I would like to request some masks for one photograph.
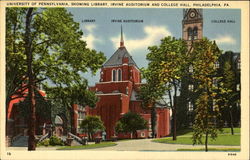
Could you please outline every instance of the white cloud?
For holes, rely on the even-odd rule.
[[[161,39],[167,36],[171,36],[171,32],[164,26],[146,26],[143,28],[145,35],[143,38],[139,39],[133,39],[126,37],[126,34],[124,34],[124,44],[128,49],[129,51],[133,51],[142,49],[146,49],[149,46],[151,46],[159,43]],[[116,48],[119,46],[120,40],[120,33],[118,36],[110,38],[113,43],[115,49]]]
[[[84,29],[85,31],[83,37],[82,35],[82,40],[86,41],[87,43],[87,47],[93,49],[95,48],[94,44],[96,43],[100,43],[103,41],[94,36],[94,30],[98,27],[94,24],[90,24],[88,25],[84,25],[83,31]]]
[[[220,35],[216,38],[215,39],[216,43],[219,44],[235,44],[236,42],[234,38],[230,35]]]

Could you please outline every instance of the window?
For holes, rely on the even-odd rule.
[[[193,111],[193,106],[192,102],[188,102],[188,111]]]
[[[189,85],[188,86],[188,90],[192,92],[194,90],[194,86],[195,85],[191,84]]]
[[[237,84],[236,87],[236,91],[240,91],[240,84]]]
[[[216,61],[214,65],[214,68],[217,69],[221,66],[220,65],[218,61]]]
[[[188,40],[192,40],[193,34],[193,32],[191,28],[188,28]]]
[[[116,81],[116,70],[112,70],[112,81]]]
[[[145,133],[143,132],[141,132],[141,137],[145,137]]]
[[[192,73],[193,73],[193,66],[191,64],[189,67],[189,72]]]
[[[214,99],[213,101],[213,111],[215,111],[216,105],[216,101]]]
[[[218,87],[218,79],[217,78],[213,78],[213,85],[216,87]]]
[[[198,28],[196,26],[193,30],[193,37],[194,41],[196,39],[198,39]]]
[[[237,69],[241,69],[241,64],[239,59],[237,62]]]
[[[118,81],[122,81],[122,70],[120,69],[118,69]]]

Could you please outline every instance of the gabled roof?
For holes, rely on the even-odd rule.
[[[122,65],[122,60],[124,57],[128,57],[128,65],[133,65],[137,67],[138,69],[138,67],[135,62],[132,58],[132,56],[130,55],[125,47],[119,47],[113,55],[104,63],[103,67],[107,67],[118,66]]]

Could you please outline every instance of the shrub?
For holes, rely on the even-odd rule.
[[[59,138],[55,136],[50,137],[48,140],[48,138],[42,141],[43,142],[39,142],[38,141],[37,146],[50,146],[48,145],[55,146],[57,145],[64,146],[64,144],[63,140],[62,140]]]
[[[49,139],[46,139],[42,141],[37,143],[37,146],[49,146]]]
[[[53,137],[50,137],[49,142],[49,144],[53,146],[58,145],[64,145],[64,142],[59,138],[55,136],[51,136]]]

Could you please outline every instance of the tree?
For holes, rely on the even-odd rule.
[[[149,109],[151,113],[151,121],[152,137],[154,137],[156,133],[155,129],[156,123],[156,102],[163,98],[164,92],[164,87],[159,84],[161,84],[159,79],[158,75],[155,74],[155,72],[151,72],[149,68],[147,69],[142,68],[142,73],[143,77],[147,80],[147,83],[142,85],[140,88],[139,95],[139,99],[142,100],[142,107],[146,110],[148,110]],[[156,75],[153,75],[154,74]]]
[[[151,102],[157,102],[155,101],[164,95],[167,94],[169,95],[170,103],[169,104],[173,111],[173,140],[176,140],[176,124],[177,118],[176,114],[177,110],[177,93],[181,83],[181,78],[183,77],[187,63],[186,62],[187,46],[183,40],[178,40],[173,37],[167,37],[161,40],[161,44],[158,46],[153,46],[148,48],[150,52],[147,55],[147,59],[149,62],[148,67],[144,74],[147,81],[146,87],[142,86],[142,96],[141,96],[143,100],[147,99]],[[149,91],[144,91],[144,88]]]
[[[94,50],[86,49],[86,42],[81,39],[83,34],[79,27],[79,23],[74,22],[73,19],[72,14],[68,13],[66,9],[62,8],[7,8],[6,17],[7,17],[6,26],[6,74],[6,94],[7,92],[6,103],[7,107],[14,94],[14,98],[21,97],[22,91],[28,88],[31,112],[29,132],[29,141],[28,150],[35,150],[35,109],[34,88],[38,87],[38,82],[42,86],[51,86],[61,88],[69,88],[74,89],[79,82],[84,81],[83,72],[91,71],[93,75],[105,60],[103,53],[98,53]],[[28,80],[27,85],[23,85],[25,80]],[[89,97],[84,97],[84,99],[91,98]],[[51,85],[46,85],[47,82]]]
[[[147,128],[147,121],[138,114],[133,112],[126,112],[117,123],[115,128],[116,132],[121,132],[125,133],[130,132],[132,136],[133,133],[136,137],[136,138],[138,137],[137,132],[137,130],[142,130]]]
[[[225,107],[229,114],[230,122],[231,133],[232,135],[234,134],[233,127],[233,117],[232,110],[235,102],[237,98],[237,93],[234,93],[234,88],[236,80],[235,74],[233,73],[232,66],[229,61],[226,61],[224,64],[223,70],[222,87],[223,89],[220,95],[221,95],[223,99],[223,103]]]
[[[221,116],[221,109],[219,105],[220,100],[217,95],[218,87],[213,83],[213,79],[214,79],[217,71],[214,65],[216,61],[218,61],[219,56],[221,55],[221,51],[220,51],[215,43],[208,40],[208,39],[204,38],[198,42],[193,43],[193,49],[192,53],[193,59],[193,63],[194,71],[192,77],[197,81],[198,85],[198,89],[201,93],[196,101],[195,120],[193,126],[194,131],[193,136],[193,144],[202,144],[202,138],[205,133],[205,151],[208,151],[208,140],[209,134],[212,139],[214,139],[217,137],[217,133],[221,126],[219,125]]]
[[[83,131],[84,132],[88,134],[88,138],[91,139],[93,139],[93,134],[94,134],[100,131],[104,131],[105,129],[104,125],[99,116],[86,116],[86,117],[82,122],[80,125],[80,127]]]
[[[88,91],[87,80],[83,80],[83,81],[73,85],[69,87],[47,87],[44,89],[48,91],[48,97],[52,102],[56,106],[54,107],[53,108],[53,117],[54,117],[58,114],[64,114],[64,118],[65,117],[67,122],[71,122],[70,125],[71,133],[76,134],[76,128],[73,128],[73,115],[74,111],[72,106],[74,105],[72,104],[77,104],[83,106],[88,106],[92,108],[96,106],[95,105],[98,99],[95,95],[95,93],[89,90]]]

